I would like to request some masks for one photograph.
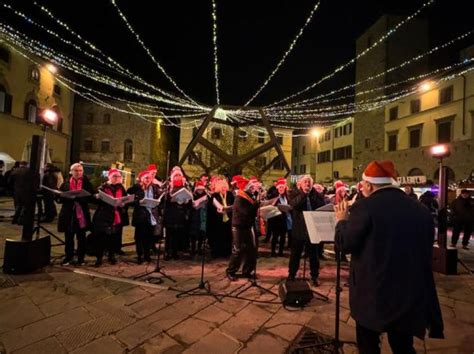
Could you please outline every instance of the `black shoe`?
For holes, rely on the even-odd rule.
[[[172,258],[175,260],[179,260],[180,256],[179,258],[179,255],[175,254],[177,255],[173,255]]]
[[[149,263],[153,262],[152,261],[151,257],[145,257],[144,260],[145,262]]]
[[[463,244],[462,249],[467,250],[469,250],[470,249],[468,245],[464,245]]]
[[[278,254],[279,257],[284,257],[284,255],[283,251],[280,251]]]
[[[276,252],[272,252],[271,255],[271,257],[277,257],[277,256]]]
[[[316,287],[320,286],[320,283],[317,278],[312,278],[311,283],[312,286]]]
[[[127,254],[122,250],[119,250],[115,253],[118,255],[121,255],[122,256]]]
[[[102,264],[102,260],[98,259],[97,259],[94,265],[94,267],[100,267]]]
[[[256,280],[257,278],[257,277],[256,273],[243,273],[243,277],[247,278],[251,280]]]
[[[110,264],[115,265],[117,262],[116,258],[114,257],[109,257],[108,260]]]
[[[172,259],[171,255],[167,254],[165,254],[164,259],[166,261],[168,261]]]
[[[142,257],[138,257],[137,260],[137,264],[139,264],[139,265],[143,263],[143,261]]]
[[[237,281],[237,278],[235,274],[233,273],[226,272],[226,275],[228,279],[232,282]]]
[[[84,266],[85,264],[85,260],[83,259],[78,259],[77,264],[79,266]]]

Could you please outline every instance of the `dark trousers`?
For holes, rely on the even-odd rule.
[[[205,231],[201,230],[191,230],[190,235],[191,250],[191,254],[195,254],[196,250],[201,251],[202,249],[203,242],[205,239],[206,235]]]
[[[357,323],[356,324],[356,333],[358,349],[360,354],[381,354],[380,343],[380,337],[381,333],[366,328]],[[387,333],[390,346],[394,354],[417,354],[413,346],[413,335],[403,334],[397,331],[388,331]]]
[[[120,229],[118,232],[118,233],[115,238],[114,253],[117,253],[121,251],[122,245],[122,241],[123,227],[120,227]]]
[[[468,246],[472,231],[472,226],[473,226],[471,222],[454,222],[453,227],[452,239],[451,241],[452,245],[456,245],[460,236],[460,233],[463,232],[463,236],[462,243],[463,246]]]
[[[289,265],[289,277],[295,277],[297,272],[299,268],[301,257],[303,250],[305,250],[306,257],[309,257],[311,279],[318,279],[320,265],[319,260],[319,245],[315,244],[311,244],[308,237],[304,239],[298,238],[294,238],[292,241],[290,258]]]
[[[166,254],[175,258],[178,256],[178,249],[181,242],[184,236],[185,229],[184,225],[168,225],[166,227],[165,250]]]
[[[286,228],[275,228],[273,231],[271,246],[272,251],[272,255],[276,255],[276,249],[277,243],[279,246],[279,255],[283,255],[284,247],[286,239],[286,232],[287,234]]]
[[[287,233],[287,238],[288,240],[287,245],[288,249],[291,249],[292,239],[292,230],[288,230]]]
[[[117,239],[122,233],[122,226],[113,226],[110,233],[111,234],[101,233],[97,235],[97,243],[98,247],[97,254],[97,259],[102,260],[105,250],[107,250],[109,259],[114,259],[116,251]]]
[[[154,226],[147,224],[139,224],[141,225],[136,225],[135,230],[134,236],[137,256],[140,258],[144,257],[145,260],[150,260],[150,253],[151,247],[153,240]]]
[[[79,230],[75,231],[65,231],[65,256],[67,260],[72,260],[74,256],[74,235],[77,239],[77,256],[79,261],[83,261],[85,256],[86,248],[86,234],[85,230]]]
[[[43,204],[44,208],[44,212],[43,213],[43,208],[39,209],[38,213],[42,215],[46,220],[51,221],[57,216],[57,212],[55,203],[54,202],[54,197],[52,194],[48,193],[44,193],[42,199],[38,202]]]
[[[227,273],[234,274],[239,270],[243,261],[242,270],[243,275],[249,275],[256,270],[257,254],[257,243],[253,228],[245,229],[238,229],[232,226],[232,253],[229,261],[229,265],[227,269]]]

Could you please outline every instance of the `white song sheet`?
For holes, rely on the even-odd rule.
[[[318,244],[321,242],[334,242],[335,232],[335,227],[336,223],[334,211],[303,211],[303,213],[311,244]]]

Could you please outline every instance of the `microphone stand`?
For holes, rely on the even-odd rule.
[[[138,276],[134,277],[134,279],[140,279],[138,278],[149,277],[144,280],[147,282],[158,284],[161,284],[163,281],[163,277],[175,283],[177,281],[163,271],[163,267],[160,266],[161,245],[162,241],[161,238],[158,242],[157,256],[156,261],[155,269],[150,272],[146,272]],[[169,191],[169,184],[167,179],[163,184],[163,186],[167,186],[165,188],[163,199],[164,197],[163,206],[163,217],[162,222],[164,226],[164,213],[167,201],[167,195]],[[168,173],[170,156],[170,151],[168,151],[167,158],[167,171]],[[150,275],[156,273],[162,275],[159,278],[155,277],[151,277]],[[163,227],[163,241],[166,237],[166,228]]]

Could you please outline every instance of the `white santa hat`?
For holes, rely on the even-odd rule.
[[[397,184],[396,179],[397,175],[393,162],[389,160],[385,160],[379,161],[374,160],[368,164],[362,176],[362,179],[372,184]]]

